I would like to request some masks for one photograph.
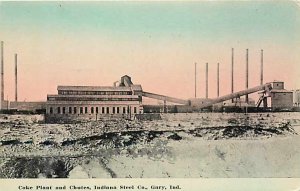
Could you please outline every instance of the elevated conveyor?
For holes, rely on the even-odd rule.
[[[257,92],[263,90],[267,92],[268,92],[272,89],[272,85],[269,83],[262,85],[247,89],[223,96],[213,99],[208,103],[200,104],[197,108],[199,109],[209,107],[215,104],[229,100],[243,96],[249,94]]]
[[[238,98],[242,96],[260,91],[268,92],[272,89],[272,85],[269,83],[262,85],[247,89],[223,96],[216,98],[212,99],[208,102],[197,105],[197,109],[200,109],[212,106],[213,105],[219,103],[236,98]],[[179,104],[187,105],[191,105],[191,100],[187,100],[181,99],[176,98],[163,95],[155,94],[156,93],[144,92],[143,90],[142,95],[142,96],[154,99],[166,101]]]
[[[156,94],[155,93],[145,92],[143,90],[142,95],[142,96],[154,99],[166,101],[179,104],[188,105],[189,105],[189,100],[185,100],[172,97]]]

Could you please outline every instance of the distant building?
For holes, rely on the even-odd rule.
[[[47,95],[46,112],[46,122],[50,122],[69,121],[85,119],[95,120],[108,117],[130,117],[136,114],[143,113],[142,100],[142,89],[141,85],[136,85],[131,82],[131,78],[128,76],[122,76],[120,83],[114,83],[114,86],[58,86],[58,95]]]
[[[300,89],[296,90],[293,90],[293,105],[296,107],[300,107]]]
[[[46,104],[46,102],[35,102],[19,101],[12,101],[14,102],[10,102],[10,109],[14,109],[18,111],[22,111],[35,112],[43,110],[45,110]]]
[[[192,98],[188,101],[190,101],[190,105],[192,110],[197,112],[204,111],[208,111],[208,110],[210,111],[212,107],[211,105],[211,107],[199,109],[199,105],[200,106],[203,104],[209,103],[213,100],[209,98]],[[185,107],[179,106],[179,111],[181,111],[185,109],[187,109],[187,107]],[[188,109],[187,112],[189,111]]]
[[[275,81],[273,82],[272,83],[272,90],[270,91],[271,103],[271,107],[273,111],[280,110],[288,110],[292,109],[293,105],[293,92],[284,89],[284,82],[279,81]]]
[[[9,101],[7,100],[2,100],[1,105],[1,110],[8,110],[9,108]]]

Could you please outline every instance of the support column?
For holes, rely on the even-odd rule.
[[[165,114],[166,112],[167,114],[167,104],[165,99],[164,101],[164,110],[163,108]]]

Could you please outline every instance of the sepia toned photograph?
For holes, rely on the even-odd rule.
[[[300,7],[297,1],[163,1],[140,1],[70,2],[66,1],[32,2],[0,2],[1,79],[0,100],[0,179],[42,179],[65,178],[70,179],[157,178],[300,178]],[[165,190],[182,190],[179,185],[170,185]],[[153,185],[147,190],[164,190],[164,187]],[[100,186],[94,190],[117,189]],[[84,190],[74,187],[69,190]],[[36,190],[50,190],[45,187]]]

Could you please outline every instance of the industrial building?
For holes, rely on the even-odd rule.
[[[282,110],[291,110],[293,106],[293,92],[284,89],[284,82],[279,81],[276,81],[272,82],[272,90],[270,91],[271,103],[271,107],[273,111]]]
[[[293,92],[293,106],[296,107],[300,107],[300,89],[296,90],[291,91]]]
[[[233,112],[246,111],[254,112],[261,111],[298,111],[300,106],[300,90],[289,91],[284,88],[284,82],[280,81],[276,81],[268,83],[263,83],[263,50],[261,50],[260,75],[260,85],[249,88],[249,50],[246,48],[246,58],[245,89],[240,91],[234,91],[234,50],[232,47],[231,62],[231,91],[229,94],[220,96],[220,63],[216,64],[217,82],[216,97],[214,98],[208,95],[209,86],[208,75],[208,71],[209,63],[205,64],[205,98],[197,98],[197,63],[195,63],[195,97],[188,99],[181,99],[149,92],[143,91],[141,85],[133,84],[130,77],[126,75],[121,77],[120,81],[114,82],[112,86],[57,86],[57,94],[53,95],[47,95],[47,102],[32,102],[18,101],[18,55],[14,54],[15,72],[15,97],[14,101],[5,100],[4,83],[4,42],[1,40],[1,73],[0,112],[5,113],[45,113],[46,122],[69,121],[89,119],[100,120],[103,118],[120,117],[127,118],[140,117],[145,113],[165,113],[169,112],[173,113],[188,112],[217,111]],[[164,104],[152,105],[143,104],[142,97],[147,97],[153,99],[162,101]],[[258,93],[260,96],[257,102],[247,96],[253,93]]]
[[[58,94],[56,95],[47,95],[46,110],[46,122],[68,121],[90,119],[96,120],[104,118],[117,117],[131,117],[134,115],[143,113],[142,100],[142,86],[133,84],[129,76],[126,75],[122,77],[120,82],[114,84],[114,86],[57,86]]]
[[[11,110],[14,110],[20,113],[20,112],[29,113],[43,113],[46,108],[46,102],[40,101],[41,102],[36,102],[18,101],[13,101],[9,103],[9,106]]]

